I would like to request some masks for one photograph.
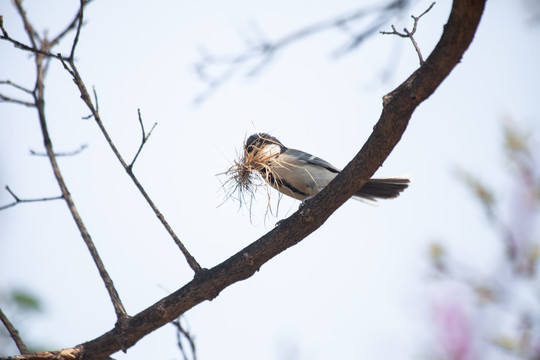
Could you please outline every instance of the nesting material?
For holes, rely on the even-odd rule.
[[[269,154],[262,151],[263,142],[254,143],[254,144],[249,145],[249,152],[245,145],[242,153],[237,156],[232,165],[226,172],[222,173],[226,178],[223,187],[225,189],[226,197],[225,201],[232,198],[240,202],[240,206],[249,205],[250,208],[256,192],[260,187],[264,188],[268,199],[268,211],[272,212],[270,205],[271,197],[267,184],[274,185],[281,181],[271,172],[268,162],[279,154]]]

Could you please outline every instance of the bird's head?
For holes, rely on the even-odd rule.
[[[257,133],[250,136],[247,140],[244,147],[246,157],[254,157],[260,159],[270,159],[278,155],[286,149],[284,145],[276,138],[268,134],[264,133]]]

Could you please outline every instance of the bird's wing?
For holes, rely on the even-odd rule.
[[[287,151],[289,155],[295,157],[301,161],[304,161],[309,164],[312,164],[323,167],[330,171],[335,173],[339,173],[341,171],[329,163],[322,159],[313,155],[309,154],[299,150],[289,148]]]

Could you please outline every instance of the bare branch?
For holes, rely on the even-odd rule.
[[[81,29],[83,22],[83,11],[85,4],[85,0],[80,0],[80,8],[77,17],[77,28],[75,37],[73,41],[72,48],[70,54],[69,59],[73,60],[75,51],[79,38]]]
[[[61,54],[54,54],[46,50],[41,49],[36,47],[29,46],[21,42],[10,37],[7,32],[3,26],[2,22],[0,20],[0,30],[2,31],[2,35],[0,35],[0,39],[3,39],[13,44],[15,47],[25,51],[31,52],[35,54],[39,54],[47,57],[58,58],[60,59],[63,58]]]
[[[415,21],[415,26],[414,30],[416,30],[416,25],[419,19],[429,12],[433,8],[436,3],[437,2],[432,2],[432,3],[422,14],[417,17],[411,16]]]
[[[335,55],[340,56],[358,47],[367,37],[375,32],[409,4],[409,0],[392,0],[386,4],[359,9],[341,16],[318,22],[300,29],[277,40],[270,41],[259,35],[254,44],[249,44],[246,50],[236,55],[222,56],[213,55],[206,53],[202,54],[200,59],[194,66],[195,73],[206,85],[206,89],[194,99],[195,104],[202,102],[243,68],[252,65],[247,72],[248,76],[256,75],[269,63],[277,52],[296,42],[332,28],[338,29],[352,38],[347,44],[336,51]],[[362,30],[358,32],[352,32],[348,25],[376,13],[380,15]],[[215,76],[210,75],[211,68],[220,68],[225,68]]]
[[[394,25],[391,25],[392,30],[391,32],[385,31],[380,31],[380,34],[389,35],[396,35],[403,38],[409,38],[411,41],[419,58],[420,66],[424,65],[424,60],[421,53],[420,49],[416,41],[413,36],[416,32],[419,19],[430,11],[436,3],[434,1],[421,15],[417,16],[411,15],[411,17],[414,21],[412,30],[410,31],[406,28],[403,29],[404,33],[401,33],[397,31]]]
[[[5,95],[0,93],[0,102],[9,102],[22,105],[29,107],[34,107],[36,106],[34,102],[18,99]],[[33,95],[33,91],[28,89],[9,80],[0,80],[0,85],[7,85],[16,89],[24,92],[27,94]]]
[[[82,100],[87,106],[106,140],[114,154],[137,188],[152,209],[175,243],[181,251],[189,265],[196,275],[202,274],[204,270],[190,253],[178,237],[152,200],[133,172],[129,164],[127,164],[109,135],[101,119],[97,106],[93,104],[87,89],[72,58],[68,59],[59,58],[64,67],[71,75],[75,84],[79,90]],[[97,95],[94,88],[94,93],[97,105]]]
[[[17,347],[22,355],[29,354],[28,348],[27,347],[23,341],[15,327],[13,325],[6,316],[0,308],[0,320],[4,325],[11,337],[14,341]]]
[[[154,124],[147,135],[145,132],[145,130],[141,115],[140,109],[138,109],[138,118],[141,129],[142,134],[142,138],[141,143],[136,153],[136,154],[131,162],[128,167],[130,172],[131,171],[132,171],[133,166],[143,147],[150,136],[154,129],[157,125],[157,123],[154,123]]]
[[[21,203],[43,202],[63,199],[62,195],[54,197],[48,197],[32,199],[22,199],[15,195],[13,191],[8,187],[10,186],[5,186],[6,191],[14,198],[14,202],[1,206],[0,207],[0,211],[12,207]]]
[[[81,17],[81,13],[80,9],[85,6],[92,2],[94,0],[81,0],[81,7],[77,12],[77,13],[72,21],[68,24],[64,30],[57,35],[54,39],[49,42],[53,46],[57,44],[66,34],[73,30],[77,25],[77,32],[79,32],[81,27],[83,23]],[[78,37],[78,35],[75,36]]]
[[[78,149],[68,152],[55,152],[55,156],[58,157],[68,157],[77,155],[86,149],[89,146],[86,144],[82,144]],[[30,150],[30,154],[34,156],[43,156],[45,157],[49,155],[46,153],[37,152],[33,150]]]
[[[40,125],[45,148],[55,177],[62,193],[61,198],[64,199],[73,218],[88,249],[108,292],[112,302],[118,319],[117,323],[121,325],[128,316],[111,279],[107,272],[87,229],[80,216],[66,184],[57,162],[56,155],[53,150],[52,144],[47,127],[47,122],[45,114],[45,97],[44,92],[45,88],[44,84],[46,71],[49,57],[53,57],[58,59],[64,63],[64,58],[61,54],[54,55],[49,52],[53,44],[44,39],[40,39],[26,17],[26,13],[22,5],[22,0],[14,0],[16,6],[25,26],[26,31],[32,43],[32,47],[27,46],[16,41],[8,37],[6,31],[2,28],[2,38],[11,42],[20,47],[24,50],[31,51],[34,55],[36,70],[36,75],[35,88],[31,92],[38,115]],[[78,17],[79,19],[83,18],[81,13],[85,2],[81,2],[81,6]],[[11,191],[12,196],[17,199]]]
[[[31,46],[25,44],[10,37],[3,25],[3,20],[1,15],[0,18],[0,29],[2,32],[0,39],[3,39],[11,43],[16,47],[20,49],[49,57],[67,60],[68,58],[58,53],[56,54],[49,52],[49,49],[57,45],[64,36],[71,31],[76,28],[77,30],[72,47],[70,57],[73,58],[76,45],[77,45],[81,28],[83,24],[82,17],[84,7],[94,0],[80,0],[80,7],[75,17],[70,24],[51,41],[46,42],[45,39],[41,40],[26,16],[26,12],[22,5],[22,0],[14,0],[15,5],[23,22],[27,34],[31,42]],[[38,43],[43,44],[47,43],[46,47],[39,48]]]
[[[8,38],[9,36],[7,32],[4,27],[3,22],[3,17],[4,16],[0,15],[0,29],[2,32],[2,37],[4,38]]]
[[[0,85],[7,85],[11,86],[28,94],[32,95],[33,93],[33,91],[28,89],[9,80],[0,80]]]
[[[29,21],[26,15],[26,11],[24,9],[22,5],[22,0],[14,0],[14,3],[16,7],[23,22],[25,30],[28,36],[30,41],[32,44],[32,49],[38,49],[37,42],[41,42],[39,36]]]
[[[6,96],[7,95],[0,94],[0,102],[4,102],[17,104],[29,107],[35,107],[35,103],[30,102]]]
[[[190,348],[191,360],[197,360],[196,347],[195,342],[192,334],[187,330],[183,328],[180,321],[181,317],[178,318],[170,323],[175,326],[177,330],[177,343],[180,350],[182,354],[184,360],[189,360],[190,358],[188,355],[188,353],[184,347],[183,343],[183,339],[187,340]]]
[[[59,58],[67,72],[69,72],[73,78],[73,81],[79,90],[82,99],[86,105],[114,154],[135,185],[146,201],[150,206],[184,256],[188,264],[196,275],[202,274],[204,270],[190,253],[178,237],[152,200],[133,172],[130,166],[126,162],[116,147],[103,123],[99,114],[97,106],[93,104],[87,89],[72,58],[68,59]],[[94,94],[97,102],[97,96],[94,88]],[[146,136],[147,140],[150,133]]]
[[[343,46],[335,52],[335,56],[341,56],[359,47],[364,41],[366,39],[377,31],[382,26],[387,23],[390,19],[396,15],[396,12],[404,10],[406,2],[400,1],[396,1],[391,3],[379,11],[379,15],[364,29],[358,32],[352,32],[344,26],[339,27],[341,30],[347,32],[352,39],[349,44]]]
[[[38,105],[38,112],[45,148],[53,170],[56,179],[67,205],[84,241],[87,246],[94,261],[103,280],[112,302],[119,322],[121,322],[128,317],[118,294],[115,288],[112,280],[107,272],[88,231],[80,216],[66,184],[57,162],[55,154],[52,147],[52,143],[48,132],[44,109],[44,95],[43,78],[42,74],[43,70],[42,62],[39,61],[39,56],[36,56],[36,62],[38,69],[38,74],[36,102]]]

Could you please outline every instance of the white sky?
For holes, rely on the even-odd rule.
[[[192,332],[196,335],[199,359],[298,359],[419,358],[428,352],[430,295],[426,249],[431,240],[442,240],[460,260],[488,272],[500,250],[485,222],[482,211],[454,174],[457,167],[472,171],[499,191],[508,188],[501,148],[502,139],[501,118],[511,116],[523,129],[538,131],[538,102],[540,71],[539,25],[530,25],[528,9],[520,2],[489,0],[481,25],[468,53],[435,94],[417,109],[403,138],[378,174],[382,176],[410,174],[414,183],[400,198],[374,207],[355,201],[346,202],[317,232],[262,267],[252,278],[225,289],[216,300],[201,304],[186,314]],[[223,198],[217,174],[227,169],[246,136],[256,131],[270,132],[285,144],[317,155],[343,168],[367,138],[381,111],[381,98],[415,70],[419,61],[407,40],[376,34],[355,52],[335,60],[331,53],[347,40],[341,32],[330,31],[283,50],[256,78],[238,76],[197,107],[191,101],[204,89],[191,70],[201,46],[218,54],[240,52],[255,23],[269,39],[276,39],[304,25],[354,9],[362,2],[263,2],[229,1],[167,2],[96,1],[86,9],[86,20],[77,51],[77,65],[86,84],[97,89],[101,116],[118,147],[129,161],[141,141],[136,109],[140,108],[147,127],[159,123],[135,166],[135,173],[189,250],[204,267],[212,267],[263,235],[275,222],[297,209],[298,201],[283,199],[278,218],[264,218],[265,195],[259,193],[252,220],[231,201],[217,208]],[[129,313],[135,314],[186,283],[193,276],[181,254],[117,163],[92,120],[80,120],[88,113],[69,77],[58,63],[52,61],[47,80],[47,114],[55,151],[70,151],[86,143],[90,147],[76,157],[62,158],[59,163],[74,199]],[[13,287],[31,289],[44,301],[45,313],[37,318],[18,319],[23,337],[52,348],[69,347],[98,336],[112,328],[115,321],[113,308],[89,255],[63,201],[18,206],[0,213],[0,292]],[[8,185],[22,198],[58,195],[58,190],[46,158],[29,156],[29,149],[43,150],[36,112],[10,104],[0,104],[0,186]],[[25,0],[28,15],[38,28],[55,35],[75,13],[78,2]],[[173,327],[166,326],[142,340],[126,354],[114,354],[115,359],[179,359]],[[32,87],[33,66],[29,56],[0,41],[0,77]],[[449,13],[450,1],[440,1],[420,23],[417,40],[426,58],[440,36]],[[10,35],[27,41],[10,3],[0,0],[0,12]],[[430,3],[421,1],[395,23],[398,29],[409,24],[408,15],[421,13]],[[378,80],[388,65],[396,69],[390,82],[381,84]],[[0,205],[12,201],[8,193],[0,190]]]

